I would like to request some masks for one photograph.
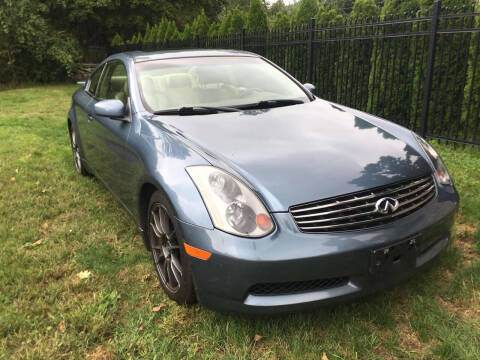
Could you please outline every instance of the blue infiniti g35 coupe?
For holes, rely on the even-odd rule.
[[[351,299],[383,289],[411,276],[431,262],[448,245],[459,197],[439,155],[425,140],[403,127],[371,115],[317,98],[312,84],[303,85],[270,61],[249,52],[196,50],[192,51],[135,52],[113,55],[102,62],[82,88],[75,92],[68,116],[68,124],[75,167],[81,175],[94,174],[114,194],[139,227],[165,293],[179,304],[198,302],[217,309],[249,313],[270,313],[298,310]]]

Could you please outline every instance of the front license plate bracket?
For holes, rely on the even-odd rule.
[[[373,250],[371,254],[370,273],[379,273],[383,272],[396,271],[401,268],[414,268],[417,255],[417,238],[409,238],[398,243],[388,246]]]

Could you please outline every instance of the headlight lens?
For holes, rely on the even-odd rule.
[[[255,194],[242,182],[224,171],[212,166],[193,166],[185,168],[196,185],[203,199],[216,228],[232,234],[248,237],[261,237],[266,235],[272,231],[274,227],[273,222],[265,207]]]
[[[451,185],[452,181],[450,177],[446,167],[441,158],[434,148],[424,139],[415,133],[413,133],[417,140],[431,160],[434,166],[435,170],[435,174],[438,181],[442,184],[447,185]]]

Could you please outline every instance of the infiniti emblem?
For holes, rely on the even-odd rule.
[[[395,199],[390,197],[385,197],[378,200],[375,205],[375,208],[378,213],[385,214],[390,214],[396,211],[399,205],[399,201]]]

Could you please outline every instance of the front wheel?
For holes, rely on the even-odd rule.
[[[157,274],[163,289],[169,298],[180,304],[190,304],[195,302],[195,294],[188,255],[185,252],[180,228],[176,219],[173,215],[173,209],[165,195],[161,191],[156,191],[152,196],[149,204],[147,228],[147,236],[149,240],[154,264]]]
[[[84,176],[87,176],[88,174],[82,162],[80,154],[80,149],[79,147],[77,134],[73,128],[70,128],[70,136],[72,152],[74,163],[75,168],[78,173]]]

